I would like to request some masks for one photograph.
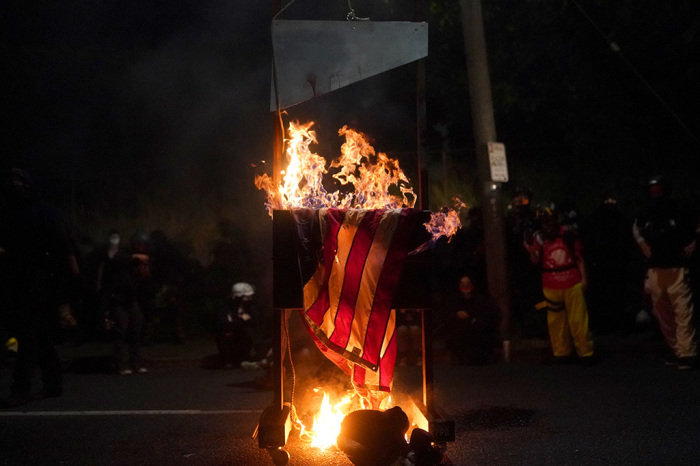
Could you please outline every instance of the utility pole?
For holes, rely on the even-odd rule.
[[[478,196],[482,206],[487,279],[489,292],[502,310],[501,333],[504,344],[504,359],[509,360],[509,345],[511,321],[511,312],[505,242],[505,230],[503,214],[500,203],[501,193],[500,183],[492,182],[488,148],[488,143],[497,141],[484,31],[481,4],[481,0],[460,0],[462,23],[465,45],[470,98],[477,163]]]

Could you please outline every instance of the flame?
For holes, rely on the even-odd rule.
[[[352,389],[339,397],[339,401],[334,404],[331,403],[331,395],[321,388],[313,388],[314,392],[322,396],[320,406],[313,416],[312,429],[307,429],[297,417],[296,422],[300,438],[311,446],[324,451],[336,445],[337,438],[340,432],[343,419],[351,412],[362,409],[369,409],[360,395]],[[384,411],[393,405],[391,394],[382,400],[379,409]]]
[[[255,176],[255,186],[267,193],[266,209],[272,218],[274,210],[285,210],[304,207],[318,208],[367,209],[414,207],[417,198],[398,161],[381,152],[377,153],[369,143],[365,135],[345,126],[339,130],[339,136],[345,136],[345,141],[341,148],[341,156],[331,162],[330,168],[338,170],[330,176],[343,186],[352,186],[352,190],[328,192],[323,185],[323,176],[329,173],[325,158],[311,151],[310,146],[317,143],[316,134],[311,128],[314,121],[303,124],[294,121],[289,124],[286,155],[288,160],[288,167],[282,171],[283,179],[276,187],[273,178],[266,174]],[[450,239],[461,226],[459,210],[467,205],[455,198],[455,209],[443,208],[440,212],[432,213],[430,222],[424,224],[432,239],[415,250],[411,254],[418,253],[432,246],[439,237],[446,236]]]
[[[364,135],[345,126],[339,130],[339,136],[345,136],[345,142],[341,148],[341,156],[331,162],[330,167],[338,171],[331,176],[343,186],[349,185],[354,189],[350,192],[327,192],[323,184],[323,178],[328,172],[325,158],[311,151],[310,146],[317,143],[316,134],[311,128],[314,122],[303,124],[290,121],[288,133],[286,156],[289,163],[281,183],[276,187],[272,178],[266,174],[255,176],[255,186],[267,193],[266,207],[271,217],[273,210],[306,207],[318,208],[323,207],[346,209],[367,209],[413,207],[417,198],[397,160],[390,158],[382,152],[376,153]]]
[[[340,432],[342,420],[347,413],[350,402],[350,397],[345,397],[337,404],[331,406],[329,395],[325,392],[323,398],[319,413],[315,416],[312,431],[314,434],[311,442],[311,446],[324,450],[336,444],[336,440]]]
[[[454,198],[453,201],[455,205],[454,209],[445,208],[438,212],[431,213],[431,220],[424,225],[432,237],[432,241],[435,241],[442,236],[447,236],[450,242],[452,237],[462,225],[459,216],[459,211],[463,208],[467,208],[467,205],[458,198]]]
[[[334,404],[330,403],[330,395],[326,392],[319,388],[315,388],[314,392],[323,393],[321,404],[318,411],[313,417],[312,429],[307,430],[301,421],[297,421],[300,426],[300,437],[311,445],[324,451],[331,447],[335,446],[337,438],[340,432],[342,421],[347,414],[357,408],[356,394],[349,393],[341,397],[340,401]]]

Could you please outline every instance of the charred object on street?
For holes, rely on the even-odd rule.
[[[412,430],[410,443],[405,442],[405,435],[409,428],[409,422],[408,417],[400,407],[394,407],[385,411],[371,410],[360,410],[349,413],[343,420],[337,442],[338,448],[357,466],[383,466],[392,464],[399,458],[404,457],[412,464],[418,466],[429,466],[439,464],[442,458],[442,453],[434,444],[434,439],[429,433],[419,428]]]
[[[359,410],[349,413],[342,421],[340,433],[337,440],[337,445],[356,466],[378,466],[389,465],[399,457],[408,453],[408,446],[404,437],[409,427],[409,421],[407,416],[400,407],[394,407],[385,411],[373,410]]]

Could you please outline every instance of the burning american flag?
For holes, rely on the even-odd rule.
[[[409,251],[412,233],[419,225],[421,212],[414,209],[358,209],[344,210],[324,208],[320,209],[296,209],[292,211],[302,245],[300,256],[304,281],[304,320],[312,334],[316,343],[326,356],[351,377],[356,390],[373,408],[377,408],[382,399],[390,390],[396,356],[395,317],[391,304],[400,276],[404,260]]]
[[[287,156],[289,163],[282,182],[277,187],[268,175],[256,176],[256,186],[267,191],[267,207],[271,216],[274,209],[291,209],[297,229],[299,263],[301,270],[304,300],[303,318],[317,345],[326,356],[352,378],[353,385],[369,407],[377,409],[390,391],[396,357],[395,318],[392,301],[406,255],[418,245],[411,243],[413,233],[420,225],[422,212],[413,208],[416,198],[398,162],[381,153],[377,154],[362,134],[344,127],[338,132],[347,138],[341,149],[342,155],[331,163],[331,167],[339,170],[332,176],[343,185],[352,185],[354,191],[348,193],[328,192],[323,185],[323,175],[328,172],[324,158],[311,152],[309,146],[316,141],[311,122],[304,125],[291,123],[287,143]],[[445,234],[452,235],[460,225],[456,212],[432,215],[431,222],[424,224],[434,239]]]

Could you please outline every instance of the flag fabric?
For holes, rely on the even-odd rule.
[[[293,213],[300,240],[300,264],[302,268],[304,302],[303,319],[318,346],[326,356],[351,377],[354,387],[374,408],[390,391],[396,357],[395,312],[392,308],[392,301],[415,227],[420,224],[420,211],[413,209],[344,209],[294,209]]]

